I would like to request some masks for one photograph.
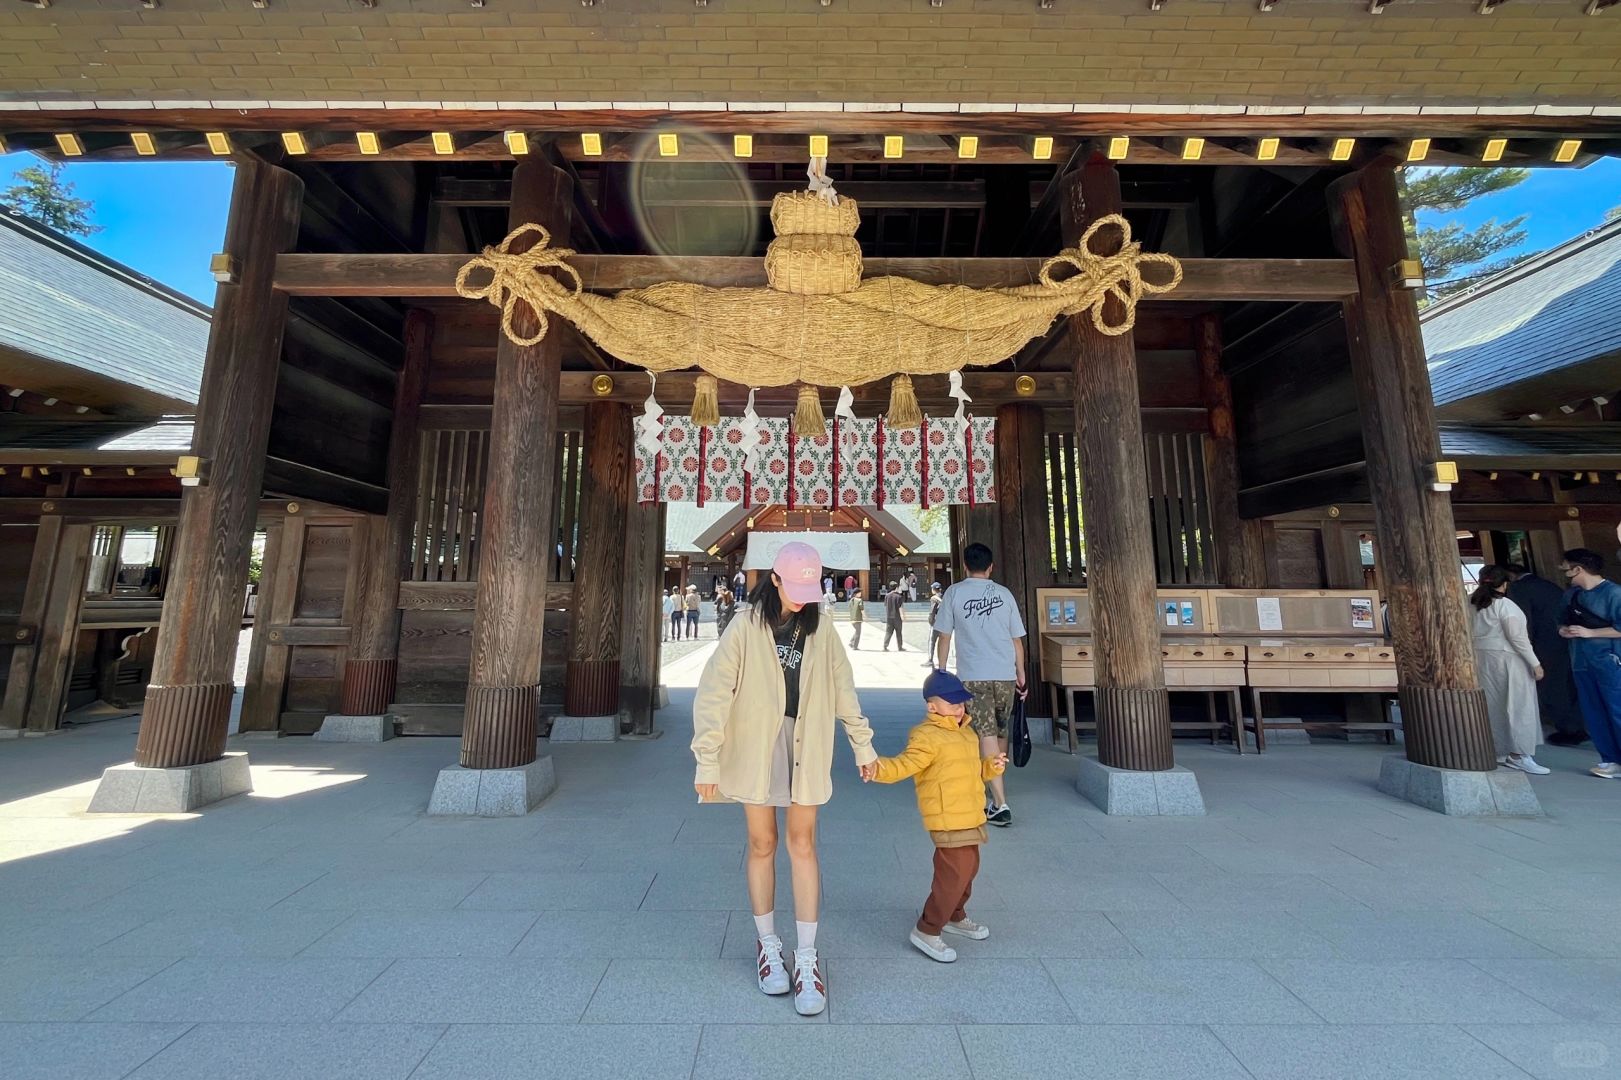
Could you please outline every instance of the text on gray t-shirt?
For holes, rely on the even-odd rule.
[[[1027,635],[1014,595],[1003,586],[987,578],[970,578],[954,584],[945,591],[934,631],[953,634],[957,656],[957,676],[963,680],[989,680],[1016,681],[1016,673],[1013,640]]]

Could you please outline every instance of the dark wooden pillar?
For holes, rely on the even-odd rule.
[[[1134,341],[1131,333],[1110,337],[1099,332],[1087,313],[1070,317],[1069,330],[1077,346],[1075,365],[1076,419],[1085,505],[1084,522],[1097,677],[1096,699],[1100,762],[1108,767],[1142,771],[1170,769],[1174,766],[1169,713],[1156,613],[1156,581]],[[1120,180],[1112,163],[1095,156],[1071,180],[1060,205],[1065,246],[1077,244],[1089,223],[1102,216],[1121,213]]]
[[[1440,455],[1430,382],[1414,293],[1394,286],[1391,272],[1408,254],[1393,162],[1379,161],[1335,182],[1329,193],[1338,242],[1343,253],[1356,261],[1359,293],[1345,303],[1345,318],[1375,516],[1378,559],[1396,656],[1407,756],[1414,762],[1443,768],[1490,771],[1496,764],[1484,697],[1476,680],[1471,634],[1461,596],[1454,522],[1449,494],[1432,490],[1432,465]]]
[[[387,473],[389,493],[386,515],[374,515],[361,527],[360,578],[357,588],[357,612],[343,677],[340,714],[354,716],[375,716],[384,713],[393,699],[396,683],[400,618],[399,585],[408,568],[416,508],[418,460],[418,424],[432,337],[432,316],[423,309],[411,309],[404,322],[404,361],[397,380]]]
[[[204,485],[185,489],[175,532],[175,557],[167,579],[156,651],[136,747],[135,764],[148,767],[181,767],[217,760],[224,753],[233,688],[233,673],[288,303],[272,286],[275,257],[296,243],[303,183],[287,171],[249,159],[239,160],[224,245],[234,264],[235,279],[218,287],[191,449],[210,466]]]
[[[616,716],[619,710],[628,516],[633,484],[633,434],[629,407],[621,403],[604,401],[587,404],[585,411],[581,466],[582,471],[579,552],[574,590],[570,654],[565,674],[564,711],[568,716]]]
[[[997,539],[981,539],[994,549],[995,567],[993,573],[1016,598],[1027,628],[1033,624],[1037,614],[1036,590],[1052,583],[1045,459],[1045,423],[1040,405],[1009,402],[998,407],[996,414],[996,501]],[[1026,641],[1026,685],[1034,687],[1039,679],[1038,635],[1031,634]],[[1039,695],[1031,695],[1028,706],[1038,715],[1045,708]]]
[[[620,667],[620,713],[632,734],[645,735],[651,734],[660,674],[660,643],[666,622],[662,609],[666,505],[662,503],[631,503],[627,507],[625,538],[625,567],[623,601],[623,631]]]
[[[560,330],[554,323],[551,332],[535,346],[517,346],[503,334],[498,343],[488,478],[481,522],[479,577],[460,764],[468,769],[517,768],[536,759],[538,697],[546,586],[554,551],[557,496],[554,466],[561,353]],[[548,162],[531,157],[514,170],[509,227],[532,222],[545,226],[558,241],[568,236],[572,197],[572,179]],[[521,336],[538,330],[536,315],[521,306],[512,323]]]
[[[16,625],[27,636],[13,648],[4,699],[0,706],[0,728],[26,728],[32,731],[56,730],[62,713],[78,635],[79,616],[85,588],[95,527],[90,524],[70,524],[54,513],[39,518],[26,587]]]
[[[1264,545],[1260,520],[1240,517],[1238,507],[1240,483],[1230,382],[1222,366],[1221,316],[1209,312],[1195,319],[1195,345],[1209,427],[1207,465],[1211,511],[1219,579],[1230,588],[1263,588],[1267,586]]]

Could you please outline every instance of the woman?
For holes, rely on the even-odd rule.
[[[809,544],[785,543],[769,573],[750,596],[750,611],[733,621],[702,673],[694,702],[695,788],[701,801],[731,801],[743,804],[748,835],[747,882],[757,933],[758,984],[765,994],[782,995],[793,989],[799,1014],[816,1016],[826,1007],[826,996],[815,945],[821,888],[816,843],[817,809],[830,798],[835,718],[842,722],[863,780],[876,774],[872,732],[860,710],[848,657],[829,620],[825,626],[818,609],[820,556]],[[798,937],[791,985],[774,923],[775,854],[778,842],[777,807],[785,807]]]
[[[1470,599],[1473,609],[1473,634],[1478,676],[1487,700],[1487,706],[1499,763],[1531,774],[1544,775],[1551,771],[1535,761],[1533,755],[1540,740],[1541,728],[1535,682],[1545,674],[1529,642],[1525,615],[1505,594],[1511,578],[1502,567],[1488,566],[1483,569]]]
[[[735,612],[735,601],[729,586],[722,585],[716,595],[717,635],[723,635]]]
[[[675,587],[671,587],[669,593],[663,597],[663,612],[669,620],[669,635],[668,640],[678,640],[680,636],[681,621],[682,617]]]

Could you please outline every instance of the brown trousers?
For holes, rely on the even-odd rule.
[[[938,936],[947,921],[957,922],[966,918],[965,906],[971,895],[972,884],[980,864],[980,848],[976,845],[950,848],[936,848],[934,859],[934,875],[930,894],[925,904],[916,928],[925,935]]]

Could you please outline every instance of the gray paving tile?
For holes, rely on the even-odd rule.
[[[961,958],[952,964],[940,964],[915,951],[903,961],[884,959],[831,959],[825,962],[830,1015],[834,1024],[1020,1023],[1025,1024],[1069,1024],[1076,1019],[1039,960]],[[966,949],[959,949],[960,956],[971,957]]]
[[[612,1026],[470,1025],[450,1027],[410,1080],[459,1080],[476,1075],[481,1080],[533,1080],[540,1077],[566,1077],[570,1080],[686,1080],[691,1075],[701,1029],[696,1026],[625,1024]]]
[[[263,959],[210,957],[185,959],[103,1006],[93,1016],[93,1020],[297,1023],[329,1020],[384,969],[386,961],[358,959]]]
[[[1172,894],[1191,907],[1221,910],[1241,910],[1249,913],[1272,910],[1329,909],[1334,910],[1367,911],[1366,905],[1309,874],[1271,873],[1233,873],[1220,871],[1204,873],[1157,873],[1152,876]]]
[[[629,958],[644,957],[653,952],[671,958],[719,958],[726,933],[728,913],[717,911],[543,911],[512,951],[513,956]]]
[[[749,902],[746,881],[741,871],[729,874],[679,871],[657,873],[640,904],[642,910],[714,910],[727,911],[747,906]],[[779,917],[784,909],[791,907],[791,891],[783,889],[783,872],[779,866],[777,897]]]
[[[1334,944],[1344,959],[1394,959],[1504,957],[1549,957],[1550,952],[1526,938],[1471,913],[1396,911],[1385,912],[1307,911],[1294,913],[1297,919]]]
[[[97,954],[112,956],[188,956],[291,957],[344,920],[342,912],[297,912],[274,909],[269,911],[192,913],[161,916],[97,948]]]
[[[1560,1016],[1466,961],[1441,959],[1404,961],[1268,960],[1259,963],[1321,1016],[1336,1024],[1441,1023],[1531,1023],[1558,1022]],[[1547,963],[1551,961],[1505,961],[1509,965]]]
[[[443,1027],[400,1024],[208,1024],[199,1024],[133,1074],[129,1080],[268,1080],[401,1080],[409,1076],[443,1034]]]
[[[745,1023],[752,1024],[826,1023],[827,1013],[814,1018],[799,1017],[789,996],[769,997],[759,991],[753,959],[697,960],[674,962],[663,959],[613,959],[583,1018],[585,1023],[616,1024],[632,1017],[641,1022],[667,1024]],[[822,961],[830,992],[836,994],[829,971],[831,961]]]
[[[24,956],[8,958],[0,965],[0,1021],[78,1020],[175,963],[176,957]]]
[[[0,1022],[0,1075],[9,1080],[120,1080],[187,1031],[187,1024],[97,1024]]]
[[[1413,1024],[1328,1026],[1318,1025],[1221,1025],[1212,1030],[1256,1080],[1295,1080],[1306,1076],[1314,1080],[1415,1080],[1522,1080],[1524,1073],[1499,1055],[1455,1026]]]
[[[1544,906],[1504,885],[1487,881],[1477,876],[1443,868],[1377,868],[1368,870],[1326,870],[1317,875],[1328,885],[1374,910],[1497,910],[1532,909]]]
[[[489,874],[486,880],[462,900],[460,906],[465,909],[498,910],[594,910],[634,911],[641,905],[654,878],[653,872],[605,873],[577,871]]]
[[[0,956],[45,955],[83,955],[149,921],[153,916],[148,912],[90,912],[70,911],[58,912],[35,908],[22,908],[0,912]],[[179,956],[177,952],[168,952],[169,956]]]
[[[573,1023],[578,1021],[606,969],[607,961],[590,959],[545,959],[504,957],[483,959],[404,959],[396,961],[337,1016],[338,1021],[378,1023],[393,1021],[417,1023]]]
[[[991,882],[1008,907],[1030,909],[1053,905],[1055,898],[1062,897],[1062,904],[1066,909],[1099,911],[1182,910],[1187,906],[1148,873],[1049,873],[1027,873],[1011,879],[999,878]]]
[[[970,1063],[977,1077],[1017,1076],[1022,1080],[1206,1080],[1250,1080],[1249,1076],[1209,1029],[1193,1025],[1157,1026],[1144,1024],[1124,1026],[1082,1026],[1046,1027],[1034,1033],[1028,1027],[984,1025],[958,1029]]]
[[[192,873],[138,883],[99,902],[94,909],[140,912],[264,911],[318,879],[323,872],[307,870],[252,870],[239,873],[223,874],[208,872]]]
[[[1338,955],[1330,942],[1314,932],[1290,912],[1271,911],[1236,917],[1229,911],[1198,910],[1166,911],[1111,911],[1107,916],[1136,950],[1147,958],[1236,959],[1331,957]]]
[[[1583,960],[1562,958],[1542,960],[1476,960],[1474,966],[1513,987],[1558,1013],[1560,1019],[1592,1023],[1606,1023],[1617,1019],[1617,1003],[1621,1001],[1621,960]],[[1526,1017],[1517,1022],[1538,1022],[1538,1018]]]
[[[409,911],[453,908],[477,888],[487,876],[483,872],[436,873],[350,870],[336,870],[324,875],[280,902],[277,908],[301,910],[340,910]]]
[[[829,1078],[927,1077],[931,1080],[974,1080],[955,1028],[947,1026],[929,1026],[838,1024],[781,1027],[777,1026],[705,1025],[692,1074],[708,1080],[756,1080],[767,1076],[781,1080],[825,1080]]]
[[[536,914],[529,912],[451,910],[447,911],[365,911],[346,918],[302,951],[304,956],[404,958],[416,957],[507,956],[533,924]]]
[[[1050,960],[1044,964],[1081,1023],[1106,1024],[1197,1024],[1247,1020],[1266,1023],[1316,1023],[1320,1018],[1255,962],[1246,960],[1200,959]]]
[[[1600,927],[1582,913],[1561,910],[1549,911],[1481,911],[1481,917],[1560,956],[1595,959],[1621,959],[1621,936]]]
[[[1579,1078],[1614,1080],[1621,1077],[1621,1024],[1593,1024],[1589,1025],[1465,1025],[1465,1031],[1538,1080],[1573,1080]]]
[[[678,870],[742,873],[744,849],[743,840],[739,837],[729,842],[660,844],[601,844],[586,853],[576,869],[592,872],[633,873],[674,871]]]

